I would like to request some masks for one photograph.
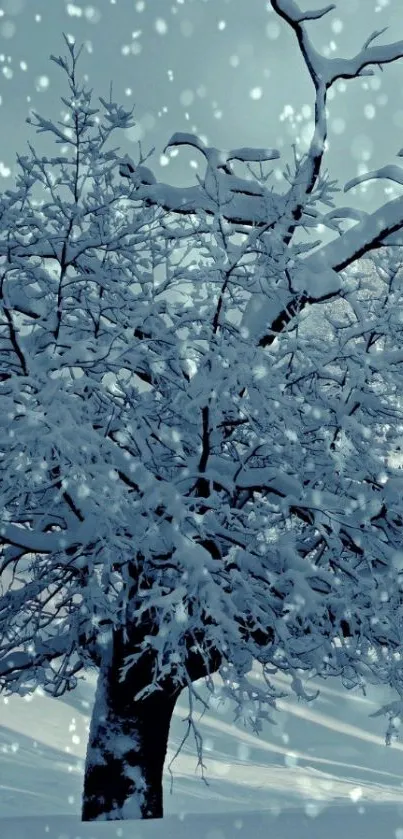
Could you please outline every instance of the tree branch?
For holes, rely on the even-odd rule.
[[[46,532],[35,531],[20,527],[11,523],[4,523],[0,525],[0,541],[10,544],[29,552],[45,554],[54,553],[69,550],[86,542],[97,533],[97,526],[96,521],[91,521],[91,519],[87,519],[77,528],[74,534],[70,534],[66,531]]]
[[[11,681],[15,680],[23,670],[29,670],[33,667],[43,664],[68,653],[71,646],[71,638],[58,636],[50,640],[39,642],[35,644],[35,649],[33,653],[18,651],[7,653],[4,657],[0,658],[0,678],[7,678]]]
[[[242,324],[262,347],[271,344],[276,334],[280,332],[291,322],[295,315],[309,303],[326,301],[340,293],[340,282],[339,273],[372,250],[388,245],[394,234],[403,229],[403,198],[396,198],[381,207],[338,237],[303,260],[303,284],[292,293],[285,289],[283,298],[275,302],[266,294],[255,294],[251,296],[244,313]]]

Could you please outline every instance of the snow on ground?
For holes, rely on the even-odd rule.
[[[275,714],[276,726],[267,726],[259,737],[240,723],[234,724],[231,709],[221,705],[204,714],[200,727],[203,736],[208,787],[197,772],[194,741],[188,740],[173,766],[173,791],[171,795],[169,771],[165,779],[165,818],[163,822],[115,823],[100,825],[81,825],[79,818],[83,763],[94,685],[90,677],[75,691],[59,700],[36,694],[25,699],[14,697],[0,703],[0,839],[79,839],[120,836],[129,839],[181,839],[189,836],[193,839],[256,839],[263,836],[272,839],[340,839],[340,831],[356,839],[403,839],[403,743],[387,748],[384,744],[384,721],[369,716],[386,697],[372,690],[366,698],[357,693],[347,693],[336,683],[321,684],[321,696],[314,704],[300,703],[293,698],[279,702],[279,712]],[[186,699],[184,695],[176,709],[172,726],[168,760],[174,755],[185,731]]]
[[[395,807],[382,804],[366,806],[364,813],[360,813],[357,808],[344,806],[330,807],[314,818],[295,810],[286,809],[278,815],[265,812],[242,812],[238,814],[219,813],[212,815],[204,812],[202,816],[188,814],[182,817],[170,815],[162,821],[124,822],[83,825],[71,816],[51,816],[44,819],[32,818],[6,819],[0,822],[2,839],[113,839],[173,839],[342,839],[401,839],[403,835],[403,816],[399,816]]]

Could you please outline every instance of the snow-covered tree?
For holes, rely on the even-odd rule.
[[[310,700],[308,679],[338,675],[347,688],[372,682],[392,685],[398,698],[387,709],[391,737],[403,703],[401,550],[403,483],[393,455],[402,436],[402,291],[399,232],[403,226],[403,201],[397,198],[370,215],[333,205],[335,187],[323,170],[328,90],[338,78],[358,78],[403,55],[403,43],[375,47],[375,33],[353,59],[323,59],[311,44],[306,25],[332,10],[302,12],[293,0],[271,0],[272,10],[293,29],[316,91],[315,128],[309,151],[285,170],[288,186],[281,195],[273,189],[265,163],[280,155],[273,149],[237,148],[224,153],[187,134],[175,134],[169,145],[195,145],[206,159],[206,176],[188,190],[157,183],[142,154],[135,163],[112,147],[114,132],[132,125],[132,113],[103,98],[98,107],[77,77],[78,52],[67,38],[68,57],[55,59],[70,83],[62,123],[32,116],[37,131],[49,133],[60,147],[56,156],[20,155],[15,186],[0,198],[0,681],[5,693],[32,691],[38,685],[57,696],[75,687],[79,673],[92,666],[100,672],[88,744],[83,801],[83,820],[161,817],[162,774],[171,717],[178,695],[187,688],[192,709],[199,679],[233,699],[236,709],[258,730],[278,697],[272,675],[286,672],[296,694]],[[402,179],[397,166],[371,174]],[[321,246],[320,230],[327,227],[337,235]]]

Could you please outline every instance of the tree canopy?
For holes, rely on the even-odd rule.
[[[347,688],[371,682],[389,684],[397,691],[397,703],[387,709],[392,735],[402,698],[402,478],[392,455],[402,433],[402,298],[400,232],[403,225],[403,201],[397,198],[370,215],[334,205],[336,186],[322,169],[326,137],[326,92],[338,78],[357,78],[403,55],[403,43],[375,47],[375,33],[353,59],[322,59],[311,44],[306,24],[331,11],[302,12],[293,0],[272,0],[273,10],[293,29],[316,91],[316,126],[309,151],[286,170],[288,189],[276,193],[266,164],[279,155],[275,149],[236,149],[223,153],[190,134],[175,134],[167,146],[194,145],[206,159],[206,174],[195,187],[184,189],[157,183],[140,146],[136,163],[113,148],[115,131],[131,126],[133,115],[108,98],[97,104],[77,77],[78,50],[67,38],[67,57],[53,59],[66,75],[69,87],[62,124],[34,114],[36,131],[50,133],[58,147],[56,156],[41,156],[32,148],[19,158],[16,184],[0,198],[0,545],[0,680],[5,692],[27,691],[38,685],[59,696],[87,666],[101,667],[114,636],[120,644],[119,676],[123,683],[132,669],[147,660],[147,677],[137,683],[137,700],[168,684],[197,695],[196,679],[219,672],[223,690],[257,729],[278,695],[271,676],[279,671],[289,674],[294,692],[312,699],[305,681],[314,676],[340,676]],[[336,231],[331,243],[320,246],[320,224]],[[395,166],[370,175],[400,178]]]

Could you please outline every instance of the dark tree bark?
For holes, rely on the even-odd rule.
[[[152,682],[153,660],[150,654],[146,653],[135,666],[129,670],[124,681],[120,681],[120,670],[128,651],[122,641],[122,633],[115,632],[109,646],[102,657],[87,749],[84,784],[82,814],[82,821],[163,818],[163,800],[162,781],[171,719],[176,702],[184,685],[177,685],[172,677],[165,679],[162,685],[145,698],[134,700],[135,695],[144,687]],[[206,662],[199,654],[189,651],[187,670],[192,681],[207,675]],[[219,666],[219,654],[209,654],[209,672],[214,672]]]
[[[86,760],[82,815],[83,821],[139,818],[161,818],[163,814],[162,776],[172,714],[179,691],[169,694],[165,691],[157,691],[147,698],[138,701],[130,700],[130,687],[124,682],[117,687],[113,682],[113,669],[106,673],[100,672],[97,699],[95,703]]]

